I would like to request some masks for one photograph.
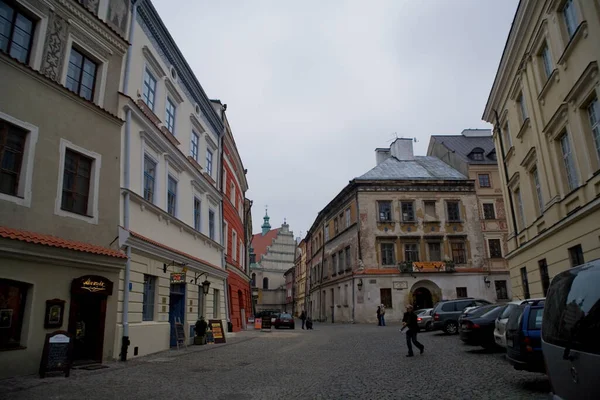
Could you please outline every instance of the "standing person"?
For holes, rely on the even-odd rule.
[[[382,322],[381,315],[381,306],[378,306],[377,309],[377,314],[378,326],[381,326],[382,325],[381,320]]]
[[[381,326],[386,326],[385,323],[385,307],[382,303],[380,306],[380,312]]]
[[[408,328],[408,330],[406,333],[406,339],[407,343],[408,351],[407,357],[414,357],[412,345],[414,343],[416,347],[420,350],[420,354],[423,354],[424,350],[424,345],[417,341],[417,334],[419,330],[417,319],[417,315],[414,313],[412,305],[407,305],[406,308],[407,310],[403,318],[403,327],[401,330]]]
[[[305,311],[303,310],[300,316],[300,318],[302,322],[302,327],[303,331],[305,329],[306,315]]]

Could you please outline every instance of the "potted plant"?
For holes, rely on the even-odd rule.
[[[409,261],[404,261],[399,263],[400,265],[400,271],[405,273],[414,271],[413,270],[413,263]]]
[[[195,330],[194,345],[202,345],[206,343],[206,333],[208,326],[208,324],[204,319],[202,315],[197,321],[195,324]]]
[[[445,265],[445,271],[448,272],[455,272],[455,264],[453,260],[447,259],[444,261]]]

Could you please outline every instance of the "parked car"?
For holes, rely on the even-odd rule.
[[[273,325],[276,329],[278,329],[282,327],[287,327],[293,329],[295,329],[295,323],[294,319],[292,315],[287,313],[279,313],[275,318]]]
[[[460,338],[465,344],[478,345],[487,348],[491,348],[495,346],[493,333],[495,320],[505,307],[502,303],[478,307],[460,316],[459,321],[459,330]]]
[[[466,298],[451,300],[444,300],[435,304],[433,311],[433,330],[442,330],[448,334],[456,334],[458,331],[458,320],[463,311],[466,307],[487,305],[492,304],[488,301],[482,299]]]
[[[506,306],[502,312],[496,320],[495,324],[494,335],[494,339],[497,345],[503,348],[506,348],[506,339],[505,332],[507,323],[510,315],[513,311],[517,309],[519,305],[524,304],[532,303],[538,301],[546,299],[544,298],[533,298],[535,299],[517,300],[506,303]]]
[[[416,311],[417,318],[417,322],[419,327],[419,329],[423,329],[427,331],[431,330],[433,326],[433,321],[432,312],[433,308],[429,308],[425,309],[421,309]]]
[[[545,372],[545,368],[541,344],[541,337],[542,317],[544,309],[544,300],[519,305],[511,313],[506,328],[506,339],[507,359],[513,366],[517,370],[522,370],[532,372]]]
[[[554,277],[547,294],[542,323],[542,343],[543,353],[554,399],[573,400],[600,399],[600,380],[597,375],[600,370],[600,258],[590,262],[563,272]]]

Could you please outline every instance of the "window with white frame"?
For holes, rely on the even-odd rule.
[[[230,199],[235,208],[236,205],[236,190],[234,180],[233,182],[233,178],[230,183]]]
[[[509,125],[508,120],[505,125],[503,130],[504,130],[505,148],[505,156],[508,151],[513,145],[512,143],[512,139],[509,127]]]
[[[213,210],[209,210],[209,237],[213,240],[215,240],[215,213]]]
[[[231,257],[231,253],[229,253],[228,246],[229,243],[228,234],[229,233],[228,224],[226,221],[223,221],[223,225],[224,233],[223,232],[224,241],[223,245],[225,250],[225,254],[229,254]]]
[[[194,229],[199,232],[201,232],[201,201],[198,197],[194,197],[194,207],[193,211],[194,215]]]
[[[166,124],[166,128],[174,135],[175,135],[175,128],[176,106],[174,102],[168,97],[167,96],[166,113],[166,118],[165,120]]]
[[[535,191],[538,205],[538,208],[539,214],[543,213],[544,209],[544,204],[539,175],[537,167],[534,167],[532,171],[531,172],[532,179],[534,186]]]
[[[551,55],[549,47],[547,43],[544,43],[539,53],[539,56],[543,67],[543,71],[546,79],[549,78],[553,71],[553,64]]]
[[[144,101],[152,111],[154,111],[156,94],[157,81],[153,74],[152,74],[148,68],[145,68],[144,74],[143,89],[142,97]]]
[[[577,172],[575,166],[575,162],[568,133],[567,134],[566,130],[560,139],[560,144],[563,162],[565,170],[569,190],[573,190],[578,187],[578,183]]]
[[[487,203],[487,202],[482,204],[483,211],[483,215],[485,220],[492,220],[496,219],[494,204],[493,202]]]
[[[199,136],[196,132],[192,130],[191,140],[190,147],[190,156],[197,162],[198,162],[199,152]]]
[[[145,154],[144,161],[144,199],[154,204],[155,195],[156,179],[156,169],[157,163],[149,156]]]
[[[0,112],[0,200],[9,201],[24,206],[29,207],[31,202],[31,192],[32,178],[35,148],[38,136],[38,128]]]
[[[451,222],[460,222],[460,202],[458,201],[447,201],[446,204],[448,221]]]
[[[143,291],[143,304],[142,309],[143,321],[154,321],[155,290],[156,282],[156,277],[148,274],[144,274]]]
[[[578,26],[578,19],[577,12],[575,8],[574,0],[567,0],[564,5],[562,9],[562,15],[569,38],[573,36]]]
[[[207,149],[206,158],[206,171],[208,174],[208,175],[212,177],[213,165],[213,153],[212,149]]]
[[[217,319],[220,318],[220,291],[217,289],[213,289],[213,318]]]
[[[168,178],[167,191],[167,212],[173,216],[176,216],[177,208],[177,180],[169,174]]]
[[[489,257],[492,258],[502,258],[501,241],[500,239],[488,239],[488,243]]]
[[[60,150],[58,193],[55,209],[57,215],[72,217],[92,223],[98,224],[98,207],[99,183],[101,164],[101,155],[87,150],[61,139]]]
[[[597,155],[600,161],[600,104],[597,98],[594,98],[587,107],[587,110],[591,126],[591,129]]]
[[[410,262],[418,262],[419,260],[419,251],[418,244],[416,243],[405,243],[404,246],[404,260]]]
[[[395,247],[394,243],[382,243],[380,244],[381,254],[381,264],[384,265],[395,265]]]
[[[94,60],[84,52],[72,46],[70,53],[66,81],[65,84],[68,89],[76,93],[80,96],[93,102],[98,68],[98,62]]]
[[[232,256],[233,260],[237,261],[238,257],[237,250],[238,241],[237,238],[237,234],[233,229],[232,231]]]
[[[35,27],[36,27],[36,21],[28,11],[22,9],[11,1],[0,1],[0,51],[8,54],[22,63],[28,64],[31,53]]]
[[[521,121],[525,121],[528,117],[527,110],[523,93],[521,93],[518,98],[517,101],[521,118]]]
[[[350,208],[349,208],[345,210],[345,227],[348,228],[351,224],[351,212]]]
[[[519,227],[517,227],[517,231],[523,230],[525,227],[525,218],[522,199],[520,188],[516,188],[514,192],[514,196],[516,201],[518,217]]]

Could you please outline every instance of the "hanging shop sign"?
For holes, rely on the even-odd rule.
[[[73,280],[72,285],[72,293],[81,294],[111,295],[113,291],[113,282],[104,277],[95,275],[87,275]]]
[[[170,274],[170,283],[173,284],[181,284],[186,282],[186,276],[185,272],[174,272]]]

